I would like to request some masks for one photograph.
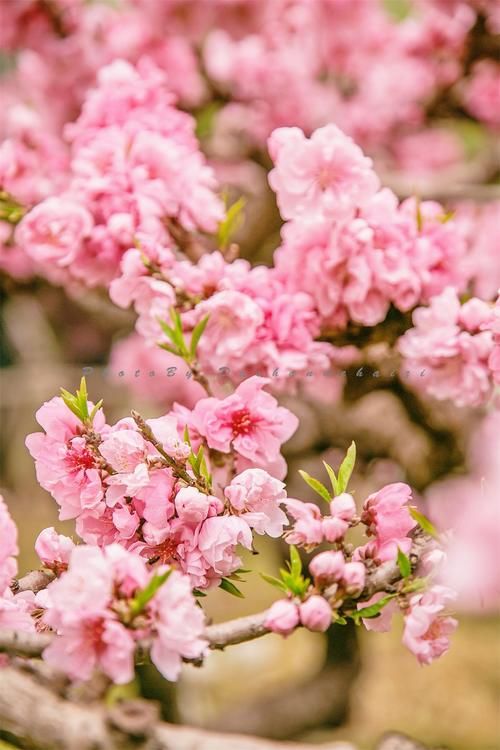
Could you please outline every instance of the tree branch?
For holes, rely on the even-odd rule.
[[[264,625],[269,610],[264,611],[248,616],[234,619],[227,622],[206,626],[205,635],[211,649],[223,649],[227,646],[234,645],[256,639],[271,631]],[[18,633],[13,630],[0,630],[0,652],[27,656],[31,657],[41,655],[53,636],[47,633]],[[390,561],[382,564],[373,570],[368,572],[365,587],[357,601],[363,601],[369,599],[374,593],[384,591],[402,578],[396,561]],[[428,543],[428,537],[423,534],[419,534],[414,537],[411,555],[416,565]],[[32,581],[34,585],[38,585],[42,582],[34,574],[42,571],[34,571],[18,581],[18,585],[26,586],[28,580]],[[336,588],[326,589],[325,595],[327,599],[335,594]],[[47,583],[53,579],[49,577]]]
[[[157,721],[154,704],[140,700],[118,704],[109,709],[99,705],[90,706],[72,703],[56,695],[47,688],[40,685],[31,677],[12,668],[4,668],[0,682],[0,729],[20,741],[22,745],[44,750],[120,750],[129,747],[137,749],[174,750],[318,750],[347,750],[348,746],[344,743],[332,743],[319,745],[280,743],[239,735],[224,735],[193,728],[170,725]]]

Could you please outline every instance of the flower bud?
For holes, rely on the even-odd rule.
[[[347,493],[343,493],[334,498],[334,499],[330,504],[330,511],[333,517],[337,517],[345,521],[350,522],[354,517],[356,513],[356,508],[353,496]]]
[[[175,498],[175,507],[179,518],[185,522],[199,524],[207,518],[210,504],[208,496],[202,493],[194,487],[184,487],[179,490]]]
[[[43,530],[38,536],[35,543],[35,550],[42,563],[48,567],[57,567],[66,566],[69,561],[72,551],[75,546],[73,541],[68,537],[58,534],[52,526]]]
[[[341,579],[343,574],[345,564],[345,560],[342,552],[338,551],[326,551],[320,553],[314,557],[309,565],[309,569],[316,582],[320,584],[328,584]]]
[[[331,624],[332,620],[332,612],[330,606],[324,598],[318,595],[313,595],[306,601],[300,605],[300,620],[303,626],[312,631],[321,632],[325,632]]]
[[[296,603],[288,599],[283,599],[275,602],[270,608],[265,621],[264,625],[273,632],[286,636],[290,634],[298,626],[300,621],[299,614],[299,610]]]
[[[364,589],[366,573],[365,566],[360,562],[350,562],[345,565],[343,576],[343,584],[348,594],[355,594],[359,593]]]

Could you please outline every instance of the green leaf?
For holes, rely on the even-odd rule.
[[[198,322],[193,330],[191,338],[190,347],[190,355],[193,360],[196,356],[197,347],[200,339],[205,329],[209,319],[209,315],[207,315]]]
[[[397,559],[397,563],[402,577],[407,578],[411,575],[412,569],[410,560],[406,554],[398,547]]]
[[[196,125],[196,135],[199,140],[209,137],[212,134],[216,116],[223,105],[223,103],[219,101],[211,101],[211,102],[195,113]]]
[[[177,348],[176,348],[164,343],[158,343],[158,346],[163,349],[175,355],[176,356],[181,356],[180,353]]]
[[[335,472],[331,466],[323,460],[323,463],[331,481],[332,489],[334,495],[339,495],[338,488],[338,481]]]
[[[294,578],[300,578],[302,571],[302,561],[299,553],[297,549],[294,545],[290,545],[290,571]]]
[[[268,583],[272,585],[282,591],[286,593],[288,590],[287,586],[282,581],[275,577],[268,575],[264,573],[260,573],[261,577]]]
[[[337,616],[333,615],[333,624],[343,625],[347,625],[347,620],[345,617],[341,616]]]
[[[424,515],[418,511],[415,507],[411,506],[409,509],[410,514],[415,521],[419,524],[421,528],[431,536],[439,540],[439,533],[435,527],[429,519]]]
[[[198,589],[193,589],[192,594],[197,598],[204,598],[208,595],[202,591],[201,591]]]
[[[222,578],[219,587],[228,593],[239,598],[244,598],[244,594],[229,580],[226,578]]]
[[[368,607],[363,608],[349,614],[354,620],[366,619],[370,619],[379,615],[382,610],[397,594],[389,594]]]
[[[219,246],[221,249],[225,249],[229,246],[231,238],[240,227],[243,221],[243,210],[247,200],[242,196],[226,210],[226,216],[223,221],[219,224],[217,237]]]
[[[330,494],[325,486],[318,480],[311,476],[306,472],[302,470],[299,470],[299,474],[308,485],[320,496],[327,502],[329,503],[332,499]]]
[[[131,602],[130,609],[133,618],[142,612],[161,586],[166,582],[172,571],[171,568],[163,573],[154,575],[149,582],[146,587],[137,593]]]
[[[94,406],[89,416],[89,420],[92,424],[94,419],[94,418],[98,411],[101,407],[103,403],[103,399],[100,399]]]
[[[337,487],[337,494],[341,494],[346,491],[351,476],[353,471],[356,459],[356,446],[353,440],[350,446],[343,461],[340,466],[338,474]]]
[[[82,419],[80,408],[80,406],[75,396],[63,388],[61,388],[60,391],[61,397],[66,406],[68,407],[77,418]]]

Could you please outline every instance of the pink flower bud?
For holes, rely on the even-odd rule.
[[[346,493],[342,493],[333,500],[330,504],[330,511],[332,516],[337,517],[345,521],[350,522],[354,517],[356,513],[356,507],[352,495]]]
[[[55,567],[66,566],[69,561],[72,551],[75,546],[72,540],[68,537],[58,534],[52,526],[43,530],[38,536],[35,543],[35,551],[42,562],[48,567]]]
[[[210,504],[208,496],[202,493],[195,488],[191,487],[186,487],[180,489],[175,498],[175,507],[178,515],[184,522],[197,524],[203,521],[207,518]]]
[[[345,564],[345,560],[342,552],[338,551],[326,551],[320,553],[314,557],[309,565],[309,569],[316,582],[322,584],[327,584],[341,579],[344,571]]]
[[[322,520],[322,529],[325,539],[331,543],[339,541],[343,538],[349,527],[348,522],[336,517],[327,517]]]
[[[365,578],[366,574],[365,567],[362,562],[350,562],[345,565],[343,577],[343,583],[347,592],[350,594],[360,593],[363,589],[365,584]]]
[[[313,595],[306,601],[300,605],[300,619],[303,626],[312,631],[321,632],[325,632],[331,624],[332,620],[332,612],[330,606],[324,598],[318,595]]]
[[[275,602],[270,608],[265,621],[264,625],[273,632],[286,636],[290,634],[298,626],[300,621],[299,614],[299,610],[297,604],[288,599],[283,599]]]

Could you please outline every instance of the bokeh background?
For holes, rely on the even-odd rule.
[[[286,640],[271,636],[212,655],[202,670],[187,666],[175,692],[148,669],[141,670],[142,693],[161,699],[165,717],[207,727],[284,738],[349,740],[368,750],[387,729],[403,731],[430,745],[461,750],[493,750],[500,747],[500,619],[495,595],[460,605],[459,624],[450,653],[429,668],[421,668],[401,646],[399,628],[383,635],[337,626],[326,637],[299,631]],[[51,525],[71,535],[73,527],[58,521],[55,502],[36,484],[33,464],[24,446],[25,435],[37,429],[34,412],[62,386],[73,391],[84,373],[92,399],[103,398],[106,414],[113,421],[135,408],[146,416],[160,416],[174,400],[190,404],[194,394],[180,373],[171,379],[158,373],[170,363],[167,353],[147,353],[134,336],[134,314],[114,308],[104,291],[58,288],[20,264],[2,262],[1,334],[1,488],[20,531],[21,571],[38,565],[32,543],[39,530]],[[500,61],[500,6],[497,0],[478,2],[388,0],[329,0],[326,18],[333,28],[338,22],[346,45],[367,45],[376,28],[358,34],[357,13],[376,6],[394,25],[432,9],[441,16],[428,29],[429,48],[422,52],[423,59],[446,59],[460,66],[450,83],[439,83],[419,101],[420,117],[404,115],[405,97],[386,84],[391,59],[381,59],[375,41],[371,57],[380,61],[363,111],[387,115],[385,126],[374,135],[335,103],[321,110],[323,121],[350,122],[354,133],[376,160],[383,179],[403,197],[412,193],[441,198],[447,209],[488,218],[473,252],[482,253],[484,277],[476,283],[500,287],[500,244],[499,142],[497,124],[466,108],[461,95],[478,60]],[[352,485],[358,503],[384,482],[409,481],[425,511],[446,525],[460,514],[461,503],[474,502],[470,488],[480,493],[481,477],[473,478],[466,493],[457,482],[473,473],[471,445],[484,428],[488,413],[419,400],[392,373],[399,363],[380,341],[366,353],[366,373],[313,379],[295,395],[283,394],[282,401],[300,417],[300,430],[284,448],[289,467],[289,495],[313,501],[298,475],[299,467],[320,476],[322,459],[336,465],[352,439],[356,441],[359,457]],[[172,53],[162,59],[168,73],[170,66],[182,107],[196,115],[201,143],[230,197],[246,197],[245,219],[236,236],[242,257],[268,265],[279,242],[280,217],[267,183],[268,160],[263,132],[273,124],[305,125],[299,97],[276,115],[272,103],[286,92],[292,72],[278,44],[278,62],[238,92],[229,72],[219,80],[203,66],[179,73]],[[104,59],[133,51],[132,25],[155,17],[160,39],[179,38],[179,56],[185,46],[199,52],[214,33],[229,34],[233,40],[266,39],[264,4],[277,14],[299,3],[276,0],[196,0],[104,2],[112,17],[108,36],[92,42]],[[259,571],[275,572],[282,560],[282,548],[260,542],[259,554],[244,561],[250,569],[242,601],[216,591],[206,601],[207,610],[216,622],[256,611],[272,602],[275,592],[259,577]],[[4,31],[1,66],[5,105],[12,105],[9,92],[23,63],[23,52]],[[466,7],[475,15],[457,50],[450,41],[457,7]],[[24,0],[0,0],[1,16],[7,27],[26,4]],[[491,537],[486,576],[498,577],[500,554]],[[350,87],[333,69],[327,73],[336,97]],[[488,448],[500,458],[498,420],[489,431]],[[315,43],[306,25],[293,36],[307,48]],[[54,117],[72,118],[57,107],[64,97],[55,88]],[[383,359],[382,377],[373,379],[369,363]],[[71,3],[51,3],[64,20]],[[27,50],[33,54],[42,54],[28,33]],[[406,71],[404,87],[412,88],[412,70]],[[71,70],[61,85],[71,86]]]

